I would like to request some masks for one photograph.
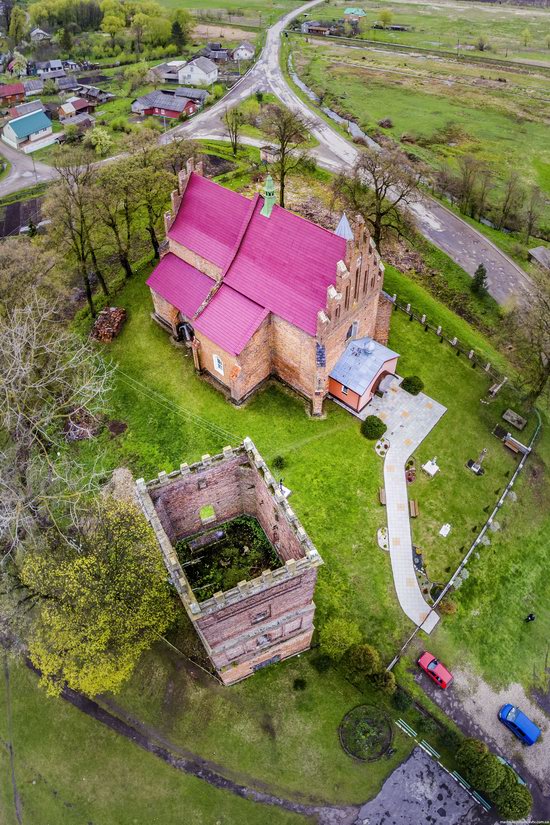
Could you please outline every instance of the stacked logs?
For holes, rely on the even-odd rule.
[[[125,308],[109,307],[100,311],[94,323],[91,333],[91,338],[104,343],[110,343],[114,338],[118,336],[127,316]]]

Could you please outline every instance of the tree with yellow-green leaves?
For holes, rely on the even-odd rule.
[[[79,536],[80,550],[75,552],[53,538],[42,548],[26,554],[21,571],[21,581],[35,605],[36,612],[29,642],[30,659],[41,672],[41,684],[50,695],[57,695],[65,685],[90,696],[107,691],[116,692],[132,673],[140,657],[166,630],[172,622],[175,610],[167,579],[167,574],[153,531],[135,505],[115,500],[101,501],[97,512],[81,526]]]

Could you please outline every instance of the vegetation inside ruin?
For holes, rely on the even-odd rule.
[[[176,544],[175,548],[185,573],[198,600],[203,601],[212,597],[215,592],[228,590],[236,586],[240,581],[252,579],[260,575],[263,570],[279,568],[282,563],[257,520],[252,517],[243,515],[207,531],[180,541]]]

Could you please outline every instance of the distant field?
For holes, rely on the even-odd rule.
[[[550,148],[547,123],[550,116],[548,80],[542,76],[488,70],[442,60],[348,48],[330,43],[320,50],[319,40],[308,44],[301,38],[295,38],[294,63],[300,75],[317,93],[324,92],[326,102],[342,114],[353,115],[364,129],[374,129],[381,119],[390,118],[394,127],[384,131],[435,169],[447,162],[452,166],[462,154],[473,154],[494,166],[497,179],[503,180],[509,168],[517,169],[526,185],[537,185],[550,196]]]
[[[300,0],[226,0],[218,6],[210,0],[161,0],[162,4],[169,8],[186,8],[190,10],[200,12],[201,16],[206,15],[214,19],[229,20],[239,24],[248,22],[253,25],[258,25],[262,26],[276,19],[291,9],[301,5]],[[255,18],[257,23],[252,23],[251,18]]]
[[[408,2],[399,0],[392,3],[375,0],[362,0],[351,5],[365,9],[366,15],[363,19],[361,37],[376,39],[418,47],[457,50],[463,53],[481,54],[476,47],[481,36],[487,43],[488,49],[485,53],[492,57],[550,62],[550,9],[457,2],[453,0],[440,0],[436,3]],[[410,26],[412,31],[396,32],[370,29],[377,20],[382,9],[389,9],[393,14],[392,24]],[[310,13],[316,18],[338,19],[343,17],[343,11],[350,4],[343,1],[321,6]]]

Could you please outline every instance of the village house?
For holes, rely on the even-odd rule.
[[[54,143],[57,139],[57,135],[53,134],[51,121],[43,111],[36,111],[29,114],[11,120],[4,127],[2,133],[2,139],[6,144],[27,154]]]
[[[191,348],[197,373],[209,375],[234,403],[240,404],[271,377],[276,377],[310,401],[313,415],[320,415],[329,390],[329,377],[351,339],[368,338],[385,345],[388,339],[392,302],[382,291],[383,266],[362,219],[355,220],[353,230],[345,216],[334,233],[277,206],[272,180],[268,177],[264,196],[245,197],[203,177],[200,163],[195,172],[191,161],[180,175],[178,191],[172,194],[172,211],[165,215],[166,239],[161,260],[147,281],[152,293],[155,319]],[[375,374],[370,385],[362,391],[361,398],[368,396],[379,377]]]
[[[63,67],[61,60],[56,59],[43,62],[37,62],[36,65],[37,75],[45,79],[50,78],[54,78],[64,77],[66,73]]]
[[[202,51],[203,56],[217,63],[223,63],[228,61],[229,57],[229,51],[220,43],[208,43],[206,47]]]
[[[234,49],[231,56],[234,61],[244,61],[253,60],[255,53],[255,49],[253,45],[248,41],[244,41],[238,46]]]
[[[0,85],[0,108],[6,108],[11,107],[17,104],[24,102],[25,96],[25,89],[23,83],[14,83],[12,84],[8,84]]]
[[[218,77],[218,68],[213,61],[205,57],[201,56],[189,62],[178,71],[178,83],[184,85],[186,84],[198,86],[208,86],[216,82]]]
[[[226,447],[220,455],[205,455],[199,463],[182,465],[172,473],[161,472],[157,478],[147,483],[141,478],[136,483],[136,492],[145,515],[154,530],[171,580],[222,682],[227,685],[234,684],[266,666],[309,650],[314,629],[314,590],[321,558],[251,440],[247,438],[238,448]],[[204,589],[219,564],[220,545],[232,520],[244,516],[255,519],[270,554],[252,568],[247,567],[248,546],[242,546],[235,573],[243,578],[228,588],[211,593]],[[178,555],[181,540],[185,540],[191,563],[182,564]],[[232,572],[224,567],[225,577]]]
[[[97,103],[89,101],[85,98],[73,96],[68,99],[58,107],[58,115],[60,120],[65,120],[69,118],[74,118],[75,115],[84,114],[93,114]]]
[[[35,28],[30,32],[30,36],[31,42],[35,43],[39,43],[48,42],[51,40],[51,36],[45,31],[39,28]]]
[[[142,116],[158,116],[176,119],[185,115],[189,116],[195,113],[197,106],[195,102],[186,97],[161,91],[154,91],[134,100],[131,105],[131,111]]]
[[[45,111],[45,105],[39,100],[23,103],[9,109],[9,113],[10,117],[15,118],[37,111]]]
[[[163,89],[163,93],[172,94],[189,99],[195,103],[197,109],[202,108],[210,96],[207,90],[188,87],[179,87],[174,90],[169,90]]]
[[[23,83],[25,97],[29,97],[38,94],[42,94],[44,87],[44,83],[43,79],[39,78],[31,78],[33,79],[24,80]]]
[[[150,71],[151,74],[163,81],[175,83],[179,83],[179,71],[186,65],[187,61],[181,59],[179,60],[174,60],[154,66]]]

